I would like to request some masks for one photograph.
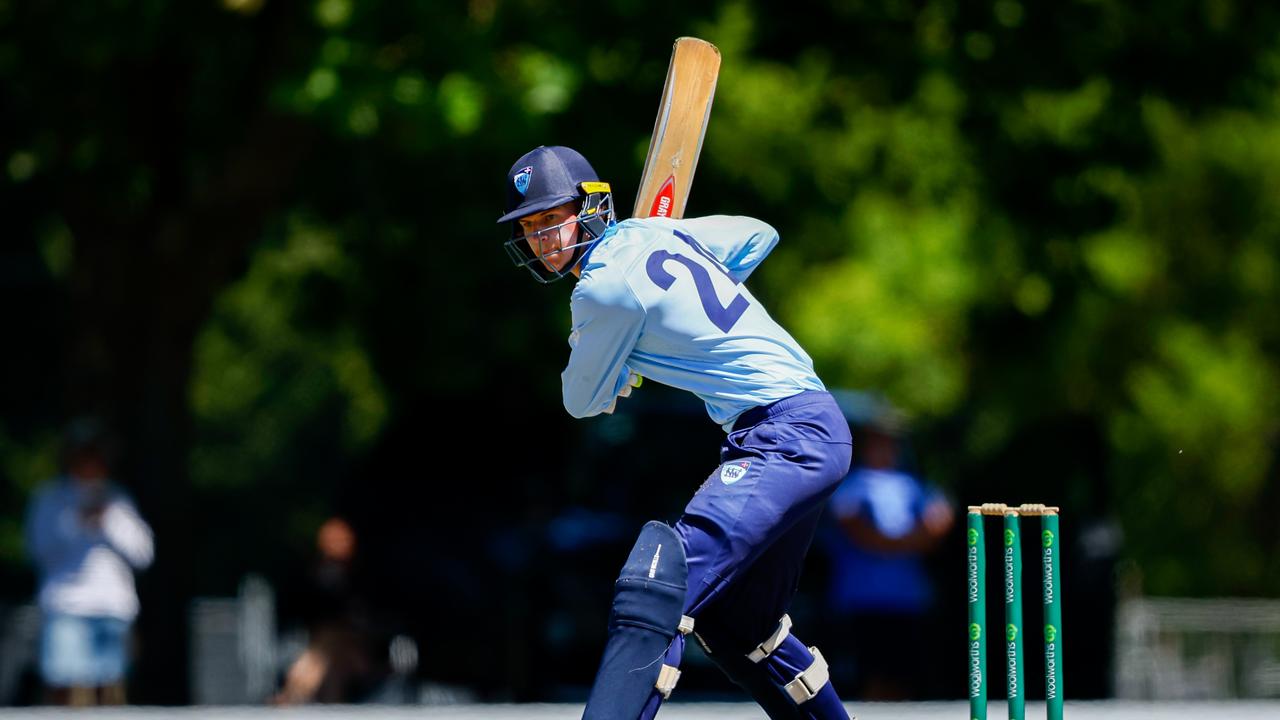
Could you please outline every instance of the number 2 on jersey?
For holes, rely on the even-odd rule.
[[[749,301],[740,294],[735,296],[727,307],[721,304],[709,271],[694,259],[664,250],[657,250],[648,257],[646,264],[646,270],[649,277],[658,287],[665,291],[669,290],[677,278],[665,269],[665,262],[676,261],[688,270],[696,287],[702,306],[709,320],[723,332],[729,332],[749,306]],[[688,243],[701,255],[706,257],[706,253],[690,238],[680,233],[675,233]],[[721,269],[719,263],[715,262],[717,269]]]

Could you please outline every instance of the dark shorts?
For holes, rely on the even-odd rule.
[[[730,643],[729,650],[749,650],[772,633],[795,593],[804,556],[807,552],[825,502],[848,472],[851,459],[851,437],[846,420],[829,393],[810,391],[744,413],[721,447],[721,464],[709,476],[686,507],[675,528],[684,543],[689,569],[689,585],[684,612],[697,620],[696,632],[714,649],[718,643]]]

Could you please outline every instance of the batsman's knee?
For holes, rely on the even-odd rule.
[[[683,648],[683,636],[693,629],[693,619],[682,615],[686,592],[688,571],[683,545],[672,527],[660,522],[650,522],[644,526],[616,582],[605,651],[583,718],[629,720],[652,717],[663,699],[670,695],[680,675],[678,667]]]

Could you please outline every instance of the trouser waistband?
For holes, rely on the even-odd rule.
[[[809,390],[774,402],[767,405],[755,407],[742,413],[735,422],[733,426],[733,431],[737,431],[760,423],[768,419],[801,407],[826,402],[834,402],[834,399],[829,392],[823,391]]]

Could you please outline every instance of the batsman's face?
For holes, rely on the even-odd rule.
[[[572,202],[527,216],[518,220],[532,251],[538,255],[543,265],[549,270],[555,272],[562,271],[572,259],[574,254],[571,248],[577,241],[579,230],[577,219],[577,202]]]

